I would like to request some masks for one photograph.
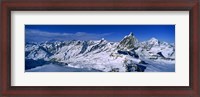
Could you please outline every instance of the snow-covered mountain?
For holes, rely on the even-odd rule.
[[[132,31],[129,35],[124,37],[120,42],[117,48],[121,50],[128,50],[135,49],[137,47],[138,41],[135,37],[135,35],[134,37]]]
[[[151,38],[150,40],[142,42],[139,45],[141,46],[135,51],[142,57],[144,57],[152,59],[159,59],[157,58],[168,60],[174,60],[175,58],[175,47],[172,45],[166,42],[161,42],[155,38]]]
[[[130,35],[125,36],[120,42],[108,42],[107,40],[103,39],[95,41],[92,40],[88,41],[82,41],[78,40],[68,41],[61,42],[61,41],[52,42],[36,43],[25,43],[25,59],[26,57],[25,65],[27,71],[48,71],[43,68],[53,70],[47,67],[48,66],[55,67],[59,66],[63,68],[61,71],[70,71],[68,72],[79,70],[76,72],[85,71],[90,71],[94,72],[95,71],[100,72],[98,71],[109,72],[134,72],[153,71],[166,72],[175,71],[175,46],[165,42],[161,42],[155,38],[153,38],[147,41],[142,42],[138,42],[138,41],[131,31]],[[70,69],[75,68],[72,70],[68,70]],[[58,66],[51,66],[56,65]],[[60,70],[55,70],[58,71]]]

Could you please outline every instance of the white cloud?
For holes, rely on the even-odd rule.
[[[26,42],[37,42],[48,41],[55,40],[60,41],[75,40],[97,40],[103,38],[105,36],[107,36],[111,34],[112,33],[105,33],[101,34],[89,33],[83,32],[69,33],[65,32],[65,33],[54,32],[50,32],[37,30],[30,29],[26,29],[25,34]]]

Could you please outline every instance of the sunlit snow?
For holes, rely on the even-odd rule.
[[[104,39],[98,40],[82,41],[78,40],[66,41],[63,42],[59,41],[54,42],[34,43],[26,43],[25,53],[26,58],[25,60],[26,69],[25,67],[26,72],[175,72],[175,46],[165,42],[160,41],[155,38],[151,38],[150,40],[142,42],[138,42],[135,36],[131,33],[126,36],[119,42],[110,42]]]

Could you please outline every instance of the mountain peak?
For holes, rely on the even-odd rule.
[[[149,40],[152,41],[157,41],[159,40],[154,37],[153,37]]]
[[[133,36],[133,32],[129,32],[131,33],[127,36]]]
[[[107,43],[107,42],[103,37],[100,41],[99,39],[99,43]]]
[[[123,49],[131,49],[135,48],[135,46],[138,42],[138,40],[134,37],[132,32],[131,31],[129,35],[124,37],[120,42],[118,46],[118,48]]]
[[[154,37],[152,37],[148,42],[149,44],[153,44],[158,45],[160,43],[159,40]]]

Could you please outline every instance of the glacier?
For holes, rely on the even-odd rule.
[[[121,41],[117,42],[109,42],[103,38],[100,40],[92,40],[84,41],[78,40],[64,41],[60,41],[48,42],[48,41],[41,43],[25,43],[25,71],[28,72],[175,72],[175,45],[166,42],[162,42],[155,38],[151,38],[150,40],[139,42],[132,32],[130,34],[124,37]]]

